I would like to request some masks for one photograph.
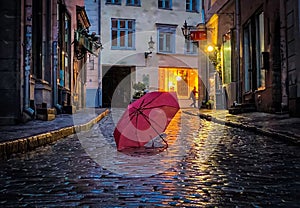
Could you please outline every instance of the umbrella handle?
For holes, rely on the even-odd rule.
[[[168,144],[166,140],[165,140],[161,134],[159,134],[160,137],[166,145],[166,148],[168,148]]]

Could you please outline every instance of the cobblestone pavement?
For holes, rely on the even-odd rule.
[[[130,152],[125,154],[116,152],[112,138],[112,129],[114,125],[114,116],[113,112],[88,132],[77,134],[58,141],[54,144],[39,148],[26,154],[19,154],[6,161],[0,161],[0,207],[176,207],[299,207],[300,201],[300,154],[299,147],[250,132],[199,119],[197,112],[189,109],[184,109],[175,118],[166,132],[170,147],[167,151],[152,154],[150,150],[145,154]],[[148,175],[138,170],[135,173],[133,163],[143,161],[142,168]],[[114,157],[98,157],[104,154]],[[157,155],[161,155],[161,159],[157,161]]]

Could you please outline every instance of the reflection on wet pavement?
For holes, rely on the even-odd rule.
[[[260,136],[246,131],[209,122],[199,119],[194,111],[187,109],[188,112],[182,112],[177,115],[166,132],[170,146],[169,150],[150,155],[144,154],[139,157],[121,153],[116,151],[111,129],[115,126],[113,119],[109,117],[103,120],[90,131],[61,140],[53,145],[45,146],[27,154],[19,155],[6,161],[0,161],[0,207],[65,207],[69,206],[94,207],[168,207],[172,206],[185,207],[297,207],[300,202],[299,196],[300,186],[300,154],[299,147],[286,144],[271,138]]]

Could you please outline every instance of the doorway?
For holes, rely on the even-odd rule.
[[[103,74],[104,74],[102,82],[103,91],[102,95],[103,107],[125,107],[129,104],[131,96],[131,67],[108,66],[107,66],[103,66]]]

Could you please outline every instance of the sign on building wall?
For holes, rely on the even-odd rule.
[[[207,33],[206,29],[205,31],[201,31],[197,30],[196,31],[192,31],[190,32],[190,36],[191,40],[195,41],[206,40],[207,38]]]

